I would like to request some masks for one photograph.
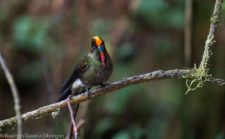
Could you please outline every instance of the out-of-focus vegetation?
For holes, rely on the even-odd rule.
[[[0,49],[13,74],[19,90],[22,101],[22,111],[26,112],[47,104],[54,103],[59,95],[58,91],[65,79],[69,75],[80,58],[88,53],[92,36],[99,35],[105,40],[106,46],[113,60],[114,66],[114,72],[109,82],[114,81],[130,76],[160,69],[189,68],[184,66],[184,31],[185,18],[184,13],[185,1],[177,0],[116,0],[112,1],[96,0],[43,0],[0,0]],[[210,83],[199,89],[184,96],[186,89],[185,82],[180,80],[164,80],[146,83],[122,89],[95,99],[83,104],[88,108],[87,112],[82,107],[78,115],[85,115],[86,124],[80,131],[81,136],[88,139],[110,138],[115,139],[143,139],[147,138],[154,139],[168,139],[181,138],[190,139],[194,138],[201,139],[213,138],[220,139],[225,138],[225,88]],[[195,0],[193,4],[193,14],[192,55],[191,59],[192,65],[200,63],[205,41],[209,27],[209,21],[215,1],[207,0],[203,1]],[[54,121],[50,116],[35,120],[31,120],[24,123],[23,133],[36,134],[48,133],[53,134],[67,134],[70,126],[69,121],[68,111],[64,108]],[[217,33],[215,51],[211,64],[212,74],[221,78],[225,78],[225,61],[225,42],[224,38],[225,34],[225,2],[223,4],[221,23]],[[4,119],[14,115],[12,98],[9,87],[1,69],[0,72],[0,119]],[[12,127],[8,127],[2,130],[3,133],[15,133]]]

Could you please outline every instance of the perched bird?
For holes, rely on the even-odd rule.
[[[60,91],[61,93],[61,97],[57,100],[60,101],[66,99],[69,95],[73,95],[78,94],[84,91],[88,92],[88,96],[90,95],[89,93],[89,89],[93,86],[99,85],[103,85],[104,82],[107,81],[111,74],[113,69],[113,65],[110,57],[105,47],[104,41],[98,36],[92,37],[90,53],[85,57],[76,65],[74,70],[72,74],[65,82],[62,87]]]

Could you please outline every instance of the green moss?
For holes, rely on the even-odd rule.
[[[0,124],[0,132],[2,132],[3,123],[1,121]]]
[[[7,120],[8,125],[12,125],[16,123],[16,121],[15,117],[13,117]]]
[[[35,119],[37,119],[35,120],[40,119],[46,115],[48,113],[43,113],[41,114],[36,116]]]
[[[55,109],[57,110],[51,113],[53,119],[55,119],[55,117],[59,114],[60,110],[60,108],[57,108],[59,109]]]
[[[219,22],[219,16],[214,16],[210,19],[211,23],[212,24],[218,22]]]
[[[199,69],[198,67],[197,69],[195,64],[194,67],[193,71],[195,71],[190,75],[188,76],[190,77],[186,77],[186,82],[187,90],[185,94],[185,95],[189,93],[191,91],[193,91],[199,88],[203,87],[204,83],[208,81],[209,81],[209,77],[210,75],[208,73],[209,69],[204,69],[205,66],[201,66],[200,64]]]
[[[28,119],[30,118],[27,118],[25,115],[24,119],[25,123]]]
[[[197,69],[195,64],[193,71],[194,69],[193,75],[192,73],[190,77],[186,77],[186,85],[188,89],[187,90],[185,94],[187,94],[191,91],[193,91],[203,86],[205,82],[209,81],[209,76],[211,76],[207,73],[209,73],[208,63],[209,65],[210,56],[213,54],[210,48],[216,42],[214,34],[210,32],[210,33],[206,41],[204,53],[203,52],[203,57],[200,65]],[[213,24],[217,25],[217,24],[219,21],[219,16],[214,16],[210,19],[211,21],[211,25]],[[211,28],[212,30],[212,27]]]

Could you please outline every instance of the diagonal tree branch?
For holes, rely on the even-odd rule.
[[[216,1],[212,18],[211,17],[211,22],[209,34],[206,41],[205,48],[200,66],[198,69],[190,70],[189,69],[185,70],[178,69],[165,71],[161,70],[156,71],[144,74],[133,76],[113,83],[103,88],[99,88],[89,92],[91,93],[90,98],[91,99],[104,94],[132,85],[145,82],[152,81],[152,80],[169,79],[167,78],[180,79],[184,78],[187,79],[192,79],[202,81],[204,77],[209,76],[208,73],[208,67],[209,59],[211,52],[212,46],[215,41],[214,40],[215,30],[217,27],[219,23],[219,17],[221,9],[222,0],[216,0]],[[48,105],[26,113],[22,115],[22,119],[26,121],[26,120],[40,117],[55,111],[57,111],[66,106],[66,100],[60,102]],[[88,97],[86,93],[85,93],[72,97],[72,98],[70,102],[73,103],[77,103],[88,100]],[[12,125],[17,123],[17,118],[13,117],[8,119],[0,121],[0,128],[1,128],[7,125]],[[206,81],[210,81],[219,85],[223,86],[225,85],[225,81],[221,79],[216,79],[212,77],[209,77]]]
[[[189,77],[193,74],[194,74],[194,71],[190,70],[184,70],[177,69],[173,70],[169,70],[167,71],[160,70],[144,74],[138,75],[133,76],[110,84],[103,88],[98,88],[92,91],[90,91],[90,99],[94,98],[113,91],[133,85],[146,82],[155,80],[168,79],[183,79]],[[60,102],[48,105],[26,113],[22,115],[22,119],[25,121],[29,119],[39,118],[40,117],[55,111],[57,111],[66,106],[66,100]],[[85,93],[72,97],[70,102],[73,103],[77,103],[88,100],[88,97],[86,93]],[[17,123],[16,117],[13,117],[8,119],[0,121],[0,128],[1,128],[7,125],[12,125]],[[218,82],[212,81],[215,83],[220,84],[222,83]]]
[[[116,90],[132,85],[149,81],[156,80],[171,78],[176,78],[181,79],[190,75],[193,72],[190,70],[180,70],[176,69],[174,70],[170,70],[166,71],[160,70],[144,74],[134,76],[115,82],[103,88],[99,88],[89,92],[91,93],[90,99],[107,93]],[[66,106],[66,102],[65,100],[60,102],[48,105],[26,113],[22,115],[22,119],[25,121],[29,119],[33,119],[38,117],[43,116],[47,114],[58,110]],[[72,97],[70,102],[72,103],[76,103],[88,100],[86,93],[82,94]],[[1,128],[7,125],[12,125],[16,123],[17,123],[16,117],[14,117],[1,121],[0,122],[0,128]]]
[[[19,96],[15,83],[11,74],[5,63],[5,62],[0,52],[0,63],[5,73],[5,75],[10,86],[10,90],[11,89],[14,102],[14,107],[16,115],[15,119],[19,120],[18,121],[17,128],[17,138],[20,139],[22,136],[22,121],[20,109],[20,101]]]

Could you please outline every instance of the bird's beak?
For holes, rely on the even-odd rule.
[[[101,44],[98,48],[98,49],[100,53],[101,60],[104,66],[106,66],[105,63],[104,49],[104,48]]]

